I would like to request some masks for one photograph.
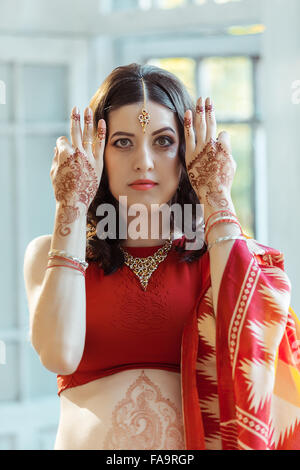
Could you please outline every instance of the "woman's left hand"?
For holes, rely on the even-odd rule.
[[[234,210],[231,195],[231,189],[236,169],[236,163],[231,154],[231,147],[229,134],[225,131],[220,132],[216,140],[216,120],[211,100],[207,97],[204,108],[202,97],[197,100],[196,109],[195,125],[193,129],[192,114],[191,110],[187,110],[184,116],[184,125],[186,148],[186,155],[185,157],[187,170],[191,184],[199,199],[200,203],[204,204],[204,210],[210,213],[218,210],[225,209]]]

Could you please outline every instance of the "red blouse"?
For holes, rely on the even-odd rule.
[[[175,245],[183,245],[184,236],[172,242],[172,247],[166,259],[161,262],[150,278],[146,291],[144,291],[137,276],[125,265],[115,273],[105,276],[103,270],[95,262],[91,262],[86,271],[86,335],[83,356],[74,374],[57,376],[58,395],[67,388],[74,387],[123,370],[139,368],[155,368],[180,372],[181,348],[182,334],[186,320],[192,315],[201,285],[201,258],[191,263],[179,262],[180,254],[174,250]],[[150,247],[125,247],[132,256],[144,257],[154,254],[162,245]]]

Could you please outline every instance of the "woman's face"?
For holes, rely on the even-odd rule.
[[[109,113],[108,122],[109,133],[104,156],[108,177],[110,191],[118,201],[119,196],[127,196],[127,206],[137,203],[143,203],[149,210],[152,204],[159,204],[168,203],[175,193],[179,183],[181,171],[181,165],[178,154],[179,146],[179,133],[174,113],[162,105],[149,101],[146,106],[150,116],[150,121],[146,128],[144,133],[141,124],[138,119],[142,109],[142,102],[123,106]],[[153,180],[156,184],[149,189],[141,190],[130,185],[135,181],[141,179]]]

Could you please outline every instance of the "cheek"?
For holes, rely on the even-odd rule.
[[[169,150],[166,155],[165,162],[164,162],[169,172],[172,172],[172,174],[177,174],[181,165],[181,164],[178,153],[175,149],[175,151]]]
[[[114,156],[112,152],[105,152],[104,155],[104,162],[106,169],[108,175],[110,179],[115,179],[114,177],[119,173],[120,167],[120,163]]]

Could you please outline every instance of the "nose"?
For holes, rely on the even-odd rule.
[[[134,169],[137,170],[146,171],[154,168],[154,156],[151,150],[148,145],[145,143],[143,144],[137,148],[136,154],[134,160]]]

